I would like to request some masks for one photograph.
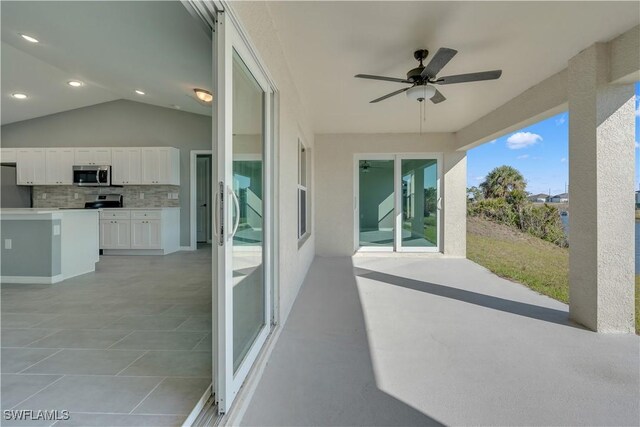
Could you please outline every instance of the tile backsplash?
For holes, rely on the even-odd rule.
[[[180,207],[180,199],[169,198],[169,194],[180,194],[180,186],[166,185],[151,186],[146,184],[141,186],[107,187],[50,186],[34,186],[32,195],[33,201],[33,207],[38,208],[64,207],[69,208],[84,208],[85,201],[89,201],[97,194],[122,194],[124,207],[134,208],[143,207]]]

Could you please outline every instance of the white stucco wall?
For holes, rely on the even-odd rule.
[[[315,254],[315,238],[317,234],[313,224],[313,214],[310,218],[309,224],[312,231],[311,235],[299,249],[297,234],[298,218],[297,193],[298,167],[298,148],[297,141],[300,136],[313,157],[314,137],[307,115],[302,107],[297,89],[294,84],[285,58],[266,4],[259,2],[233,2],[231,6],[234,13],[239,19],[255,50],[277,86],[279,97],[279,126],[278,148],[279,178],[277,182],[279,243],[279,317],[281,324],[286,320],[302,283]],[[310,195],[312,212],[315,204],[313,171],[311,171]]]
[[[446,255],[464,257],[466,253],[466,151],[453,151],[455,139],[452,133],[420,134],[348,134],[316,135],[315,144],[316,196],[316,254],[325,256],[352,255],[354,247],[354,155],[360,153],[443,153],[442,212],[442,247]]]

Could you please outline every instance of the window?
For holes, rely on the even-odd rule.
[[[309,201],[308,192],[308,170],[307,166],[308,160],[308,151],[300,139],[298,139],[298,166],[299,164],[298,173],[298,238],[300,239],[307,236],[308,232],[307,226],[308,220],[308,213],[309,212],[308,205]]]

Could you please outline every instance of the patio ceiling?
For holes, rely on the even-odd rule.
[[[442,45],[460,51],[440,75],[446,75],[502,68],[504,75],[497,81],[460,84],[439,87],[448,100],[437,105],[428,102],[422,130],[429,132],[450,132],[457,131],[504,104],[527,89],[566,68],[569,59],[595,42],[608,41],[638,24],[640,20],[640,4],[635,2],[301,2],[273,2],[268,5],[295,83],[317,133],[360,133],[417,132],[420,128],[420,109],[417,102],[409,100],[402,94],[376,104],[369,104],[370,100],[403,87],[403,84],[355,79],[357,72],[404,78],[406,72],[418,64],[413,58],[413,50],[426,47],[432,54]]]

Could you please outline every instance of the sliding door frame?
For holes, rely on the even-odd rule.
[[[219,413],[223,414],[228,412],[237,394],[255,362],[275,324],[273,299],[277,297],[274,287],[276,280],[276,246],[274,203],[277,164],[274,157],[275,134],[273,129],[274,109],[277,104],[275,87],[264,71],[255,53],[229,9],[225,7],[225,13],[218,14],[217,34],[216,71],[217,119],[217,198],[216,221],[217,239],[215,243],[218,247],[217,266],[217,325],[213,348],[216,358],[214,378],[215,390]],[[234,373],[233,354],[233,237],[229,232],[233,227],[234,206],[231,202],[233,187],[233,60],[234,50],[255,78],[263,93],[264,122],[263,127],[264,194],[263,201],[263,228],[264,250],[263,262],[264,294],[264,324],[238,368]]]
[[[393,252],[434,253],[441,252],[442,244],[442,191],[443,173],[442,169],[443,159],[443,153],[426,152],[422,153],[360,153],[354,154],[354,204],[353,208],[354,216],[354,252]],[[403,223],[402,214],[402,161],[406,159],[417,159],[436,160],[437,176],[436,180],[437,208],[437,227],[436,231],[437,243],[436,247],[408,247],[402,245],[402,227]],[[359,162],[364,160],[392,160],[394,164],[394,242],[393,246],[360,246],[360,171]]]

